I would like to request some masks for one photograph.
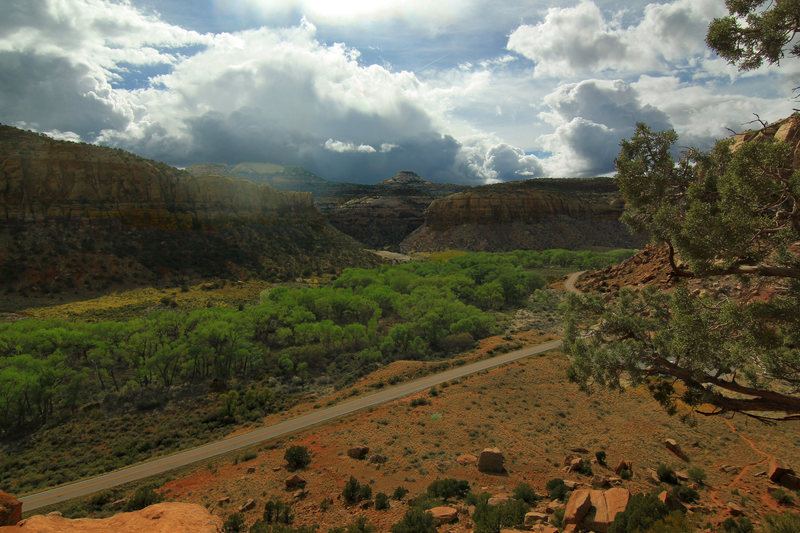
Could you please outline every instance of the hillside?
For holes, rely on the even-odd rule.
[[[432,202],[425,214],[425,224],[403,241],[399,247],[405,251],[433,251],[451,248],[480,251],[504,251],[516,249],[537,249],[556,248],[579,249],[595,247],[639,247],[645,242],[641,236],[632,236],[618,220],[624,205],[614,182],[609,178],[589,179],[538,179],[477,187]]]
[[[286,279],[305,274],[339,271],[342,266],[374,262],[353,242],[327,225],[308,193],[278,191],[266,185],[220,176],[197,176],[117,149],[60,141],[7,126],[0,126],[0,279],[6,291],[6,307],[14,296],[32,298],[106,290],[111,287],[137,286],[210,277]]]

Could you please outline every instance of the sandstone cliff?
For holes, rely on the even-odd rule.
[[[36,298],[101,292],[110,288],[182,282],[192,279],[215,277],[241,279],[254,276],[270,279],[289,279],[300,275],[339,271],[342,267],[374,264],[374,259],[352,240],[331,227],[313,203],[311,193],[281,191],[245,180],[211,175],[194,175],[158,162],[147,160],[117,149],[54,140],[42,135],[0,125],[0,282],[5,292],[2,310],[13,310],[12,297]]]
[[[375,248],[393,248],[425,222],[425,211],[436,198],[440,198],[467,188],[460,185],[432,183],[409,171],[401,171],[394,177],[380,182],[370,187],[370,194],[354,198],[340,204],[328,207],[326,214],[331,225],[368,246]]]
[[[222,518],[213,515],[204,507],[198,504],[180,503],[160,503],[135,512],[121,513],[105,519],[69,519],[56,515],[36,515],[24,520],[13,526],[0,527],[0,533],[162,533],[220,533],[224,530]]]
[[[618,220],[624,205],[613,181],[606,177],[590,180],[531,180],[478,187],[433,201],[426,211],[424,225],[401,243],[401,249],[431,251],[452,248],[471,250],[500,251],[524,248],[528,249],[606,247],[635,247],[644,244],[644,238],[632,236]]]
[[[279,192],[268,186],[219,176],[195,176],[161,163],[140,158],[124,151],[77,143],[56,141],[47,137],[7,126],[0,126],[0,202],[3,218],[30,221],[52,218],[69,219],[117,218],[129,225],[151,225],[165,227],[204,227],[229,226],[238,222],[268,223],[278,221],[321,219],[321,214],[314,209],[310,193]]]

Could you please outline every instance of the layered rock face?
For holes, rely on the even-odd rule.
[[[735,150],[745,142],[771,142],[775,140],[788,143],[792,146],[791,160],[786,162],[794,169],[800,169],[800,114],[796,113],[791,116],[768,125],[760,130],[749,130],[734,136],[731,149]]]
[[[624,204],[612,180],[599,178],[594,180],[532,180],[479,187],[433,201],[426,211],[425,224],[401,243],[400,248],[405,251],[435,251],[450,248],[483,251],[504,251],[516,249],[576,248],[597,247],[633,247],[643,245],[645,238],[632,236],[618,220]]]
[[[326,214],[331,225],[368,246],[375,248],[393,248],[425,222],[425,211],[436,198],[442,198],[467,187],[458,185],[431,183],[412,172],[402,171],[394,177],[371,186],[370,194],[352,199],[339,205],[327,207]]]
[[[212,277],[285,279],[322,272],[334,273],[346,266],[367,265],[375,263],[356,243],[327,224],[325,218],[313,204],[311,193],[279,191],[244,180],[208,175],[194,176],[184,171],[119,150],[83,144],[59,141],[34,133],[0,125],[0,284],[8,297],[35,298],[67,293],[98,293],[113,287],[137,286]]]
[[[204,507],[196,504],[180,503],[160,503],[135,512],[121,513],[105,519],[69,519],[54,515],[35,515],[12,526],[0,527],[0,533],[143,533],[220,533],[224,530],[222,518],[213,515]]]
[[[67,219],[102,219],[117,218],[129,225],[152,226],[171,228],[225,227],[241,223],[267,223],[308,219],[321,220],[321,215],[313,206],[311,195],[307,193],[283,192],[247,181],[215,176],[195,176],[158,162],[146,160],[122,151],[78,143],[62,142],[7,126],[0,126],[0,201],[5,220],[37,221],[52,218]]]

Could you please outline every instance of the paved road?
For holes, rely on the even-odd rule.
[[[366,408],[404,397],[442,383],[543,352],[559,348],[562,344],[561,339],[525,348],[409,382],[328,408],[316,410],[310,413],[266,427],[171,455],[155,459],[98,476],[44,491],[19,497],[26,512],[111,488],[126,483],[138,480],[213,457],[248,447],[320,424]],[[570,274],[565,283],[566,291],[579,292],[573,285],[581,272]]]

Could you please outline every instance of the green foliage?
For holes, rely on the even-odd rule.
[[[632,474],[631,470],[627,469],[621,469],[619,473],[620,478],[624,480],[629,480],[632,478]]]
[[[676,164],[669,150],[678,137],[671,131],[655,133],[641,123],[630,141],[624,141],[617,162],[617,182],[627,203],[623,219],[632,229],[648,231],[653,239],[679,252],[682,265],[673,260],[673,270],[676,276],[710,278],[721,275],[734,274],[759,279],[783,280],[789,290],[767,302],[740,303],[731,297],[690,294],[683,285],[668,295],[651,287],[638,293],[623,289],[616,300],[607,303],[594,296],[568,296],[565,312],[565,348],[572,358],[570,377],[588,391],[593,384],[622,389],[621,376],[627,376],[632,386],[647,384],[655,398],[671,413],[679,399],[693,406],[710,403],[719,411],[741,411],[761,418],[773,413],[800,413],[795,371],[800,360],[796,333],[800,324],[800,257],[787,251],[792,242],[800,240],[799,202],[796,191],[800,189],[800,171],[791,170],[791,147],[783,142],[745,143],[732,153],[729,141],[720,142],[710,154],[689,150]],[[676,379],[682,381],[682,396],[674,386]],[[597,325],[592,334],[582,337],[582,332]]]
[[[474,522],[474,533],[499,533],[501,528],[519,526],[523,524],[525,515],[531,508],[525,501],[513,499],[496,506],[491,506],[485,501],[480,501],[477,505],[472,517]]]
[[[655,523],[668,515],[668,508],[653,494],[646,494],[640,493],[632,496],[626,508],[623,512],[617,514],[614,521],[608,529],[608,533],[636,533],[639,531],[646,531]]]
[[[562,479],[558,478],[550,479],[546,484],[546,489],[551,499],[563,501],[568,493],[569,490]]]
[[[770,495],[779,503],[783,505],[794,505],[794,498],[792,494],[780,488],[777,488],[770,491]]]
[[[738,66],[740,70],[750,70],[758,68],[765,62],[769,64],[777,64],[788,54],[796,58],[800,56],[800,44],[794,38],[800,30],[800,20],[797,15],[799,6],[794,1],[770,2],[763,0],[728,0],[727,4],[729,16],[714,19],[709,26],[705,43],[721,57]]]
[[[700,467],[690,467],[688,470],[688,476],[691,481],[698,484],[704,484],[707,478],[707,475],[704,469]]]
[[[346,528],[342,527],[337,527],[330,529],[328,533],[373,533],[377,530],[374,525],[370,524],[364,516],[357,516]]]
[[[294,518],[294,514],[290,505],[283,502],[283,501],[272,499],[272,498],[266,502],[264,511],[262,517],[263,522],[270,524],[291,524]]]
[[[139,487],[136,491],[131,499],[127,503],[125,507],[125,511],[134,511],[139,510],[154,504],[162,502],[165,499],[151,487]]]
[[[646,533],[685,533],[698,530],[697,520],[688,516],[680,511],[674,511],[663,518],[653,523],[646,531]]]
[[[405,488],[401,486],[397,486],[399,487],[396,487],[392,494],[392,499],[397,500],[401,500],[407,495],[409,491]]]
[[[464,480],[457,480],[453,478],[447,478],[433,481],[427,488],[427,494],[433,497],[445,500],[452,498],[463,498],[469,491],[469,482]]]
[[[658,479],[663,482],[675,485],[679,482],[678,481],[677,476],[673,468],[663,463],[659,463],[656,470]]]
[[[787,511],[782,513],[771,513],[766,515],[762,525],[764,533],[791,533],[800,531],[800,514],[791,511]]]
[[[385,510],[389,508],[389,496],[382,492],[380,492],[375,495],[375,500],[374,504],[376,510]]]
[[[522,500],[529,504],[535,503],[539,498],[533,489],[529,484],[523,482],[518,484],[515,488],[512,496],[516,499]]]
[[[690,487],[683,486],[677,485],[671,490],[671,494],[679,500],[684,503],[693,503],[698,501],[700,497],[698,492]]]
[[[311,458],[306,446],[293,445],[286,450],[284,456],[290,470],[294,470],[306,467],[311,462]]]
[[[372,494],[372,488],[367,484],[362,484],[354,477],[351,475],[343,490],[342,495],[346,502],[350,504],[369,499]]]
[[[553,512],[551,517],[550,522],[553,526],[557,528],[561,528],[563,524],[563,521],[565,513],[565,508],[556,508]]]
[[[390,528],[391,533],[437,533],[432,514],[424,510],[412,506],[406,513],[401,520]]]
[[[241,513],[234,513],[229,515],[223,524],[223,531],[226,533],[238,533],[244,529],[245,522],[243,517]]]
[[[606,460],[607,456],[606,452],[601,450],[596,452],[595,455],[598,464],[605,466],[606,464]]]
[[[754,533],[754,528],[750,520],[746,517],[741,517],[735,518],[731,517],[722,522],[721,526],[725,533]]]

